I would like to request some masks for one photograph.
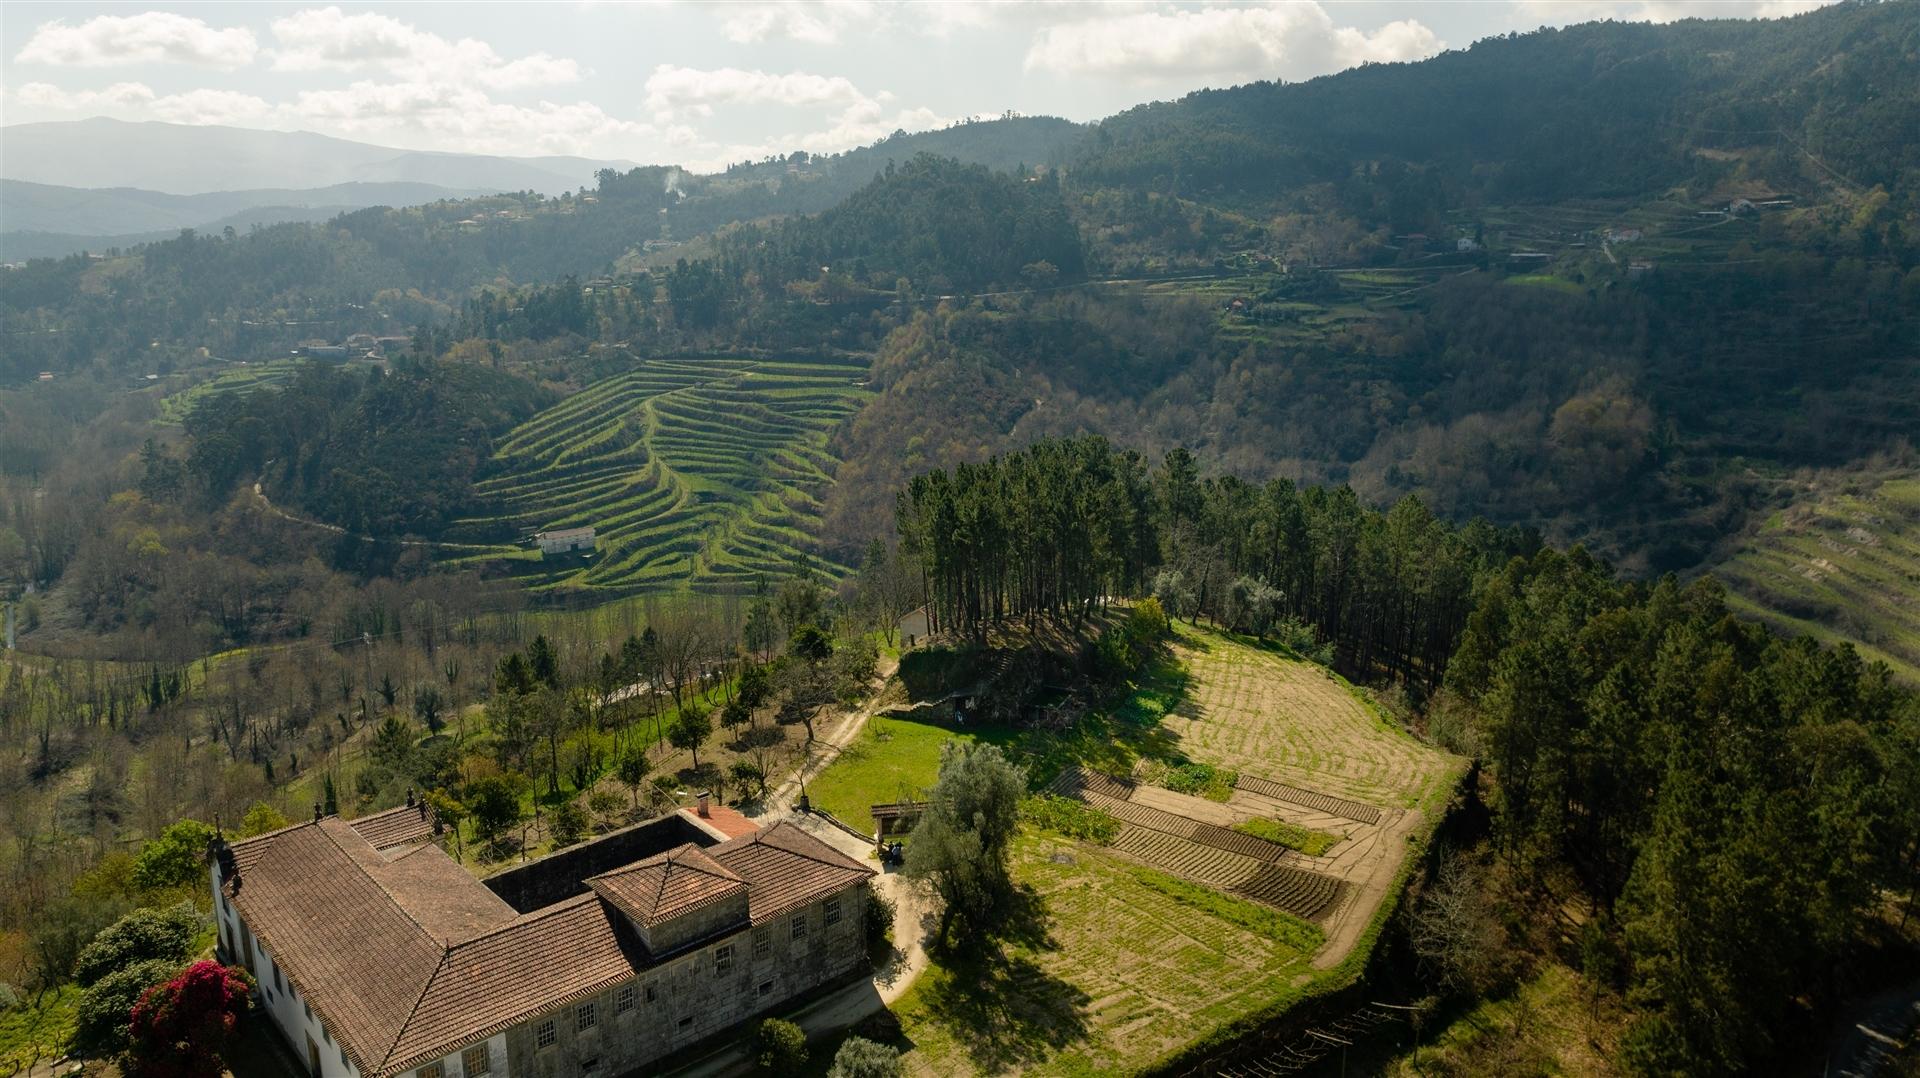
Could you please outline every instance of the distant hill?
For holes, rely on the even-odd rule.
[[[7,179],[79,188],[129,187],[182,195],[267,188],[306,189],[353,183],[409,183],[488,192],[532,190],[553,194],[590,185],[597,170],[632,168],[632,163],[561,156],[513,157],[414,151],[377,146],[306,132],[264,131],[221,126],[122,121],[98,117],[77,121],[33,123],[0,127],[0,175]]]
[[[320,221],[350,210],[382,205],[400,207],[475,196],[490,192],[414,183],[349,183],[305,190],[265,189],[178,195],[134,188],[83,189],[0,179],[0,220],[7,227],[0,235],[0,261],[62,256],[82,250],[103,251],[171,237],[184,228],[215,232],[231,226],[237,230],[292,221]]]

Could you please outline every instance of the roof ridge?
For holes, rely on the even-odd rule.
[[[347,856],[370,882],[374,884],[396,909],[444,954],[449,947],[439,937],[420,922],[407,907],[376,874],[368,870],[353,854],[340,844],[339,840],[322,826],[320,832]],[[373,849],[374,853],[377,857],[380,851]],[[362,841],[366,841],[362,835]]]
[[[230,849],[237,850],[244,846],[254,845],[264,840],[277,837],[305,827],[317,826],[319,821],[313,820],[303,820],[255,835],[242,837],[228,843]],[[218,829],[215,835],[220,836]]]
[[[412,1023],[420,1014],[422,1004],[441,974],[446,971],[451,959],[451,948],[443,947],[440,961],[433,972],[425,978],[420,991],[413,1003],[408,1009],[406,1020],[400,1023],[395,1033],[393,1041],[387,1048],[378,1069],[384,1072],[395,1062],[393,1058]]]
[[[535,922],[592,901],[604,901],[597,892],[591,889],[581,894],[569,897],[518,916],[502,924],[448,944],[445,949],[449,953],[505,932],[516,927]]]
[[[788,820],[780,820],[771,828],[762,829],[754,835],[757,842],[759,835],[776,831],[783,827],[789,827],[812,842],[822,846],[829,852],[842,860],[838,861],[829,861],[804,850],[792,849],[783,846],[779,847],[784,852],[827,866],[845,869],[856,868],[865,871],[872,871],[866,866],[857,864],[852,858]]]

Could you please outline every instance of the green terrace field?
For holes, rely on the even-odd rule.
[[[306,360],[299,358],[282,358],[270,360],[235,364],[206,380],[176,392],[170,393],[161,400],[159,409],[162,422],[174,424],[180,423],[196,404],[208,397],[277,386],[292,379]]]
[[[1852,641],[1864,658],[1886,662],[1904,680],[1920,684],[1920,605],[1912,598],[1920,584],[1920,480],[1905,475],[1886,478],[1868,476],[1838,483],[1824,492],[1811,494],[1768,520],[1730,559],[1713,570],[1729,587],[1732,608],[1790,633],[1808,633],[1825,643]]]
[[[759,575],[784,573],[812,544],[823,493],[838,463],[827,448],[832,431],[868,399],[864,365],[737,358],[642,359],[633,370],[588,387],[500,438],[493,466],[475,488],[488,510],[457,522],[446,537],[449,541],[497,544],[487,553],[461,555],[459,562],[507,560],[530,586],[664,591],[685,585],[709,593],[745,590]],[[592,557],[545,560],[526,541],[534,532],[594,526],[599,547]]]

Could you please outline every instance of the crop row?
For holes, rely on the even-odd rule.
[[[1375,806],[1302,789],[1256,776],[1248,775],[1243,772],[1236,777],[1235,787],[1245,791],[1309,808],[1317,811],[1367,824],[1377,824],[1380,820],[1380,810]]]
[[[655,360],[589,387],[504,436],[486,479],[475,485],[488,510],[458,524],[458,537],[507,542],[535,531],[592,525],[600,542],[594,559],[566,563],[543,583],[619,587],[669,587],[684,584],[703,590],[738,590],[759,575],[782,573],[811,545],[825,488],[838,464],[826,446],[834,427],[859,408],[867,393],[857,385],[857,367],[733,359]]]
[[[1173,874],[1220,890],[1245,897],[1309,920],[1325,916],[1336,904],[1345,885],[1340,880],[1321,873],[1274,864],[1200,844],[1149,828],[1130,825],[1122,828],[1111,848]]]

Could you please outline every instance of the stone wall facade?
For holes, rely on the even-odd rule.
[[[508,1073],[513,1078],[611,1078],[638,1072],[658,1059],[705,1040],[743,1022],[789,1008],[807,993],[857,971],[865,962],[865,923],[868,887],[864,883],[764,924],[712,940],[646,971],[630,981],[523,1022],[505,1032]],[[794,922],[804,925],[796,939]]]

